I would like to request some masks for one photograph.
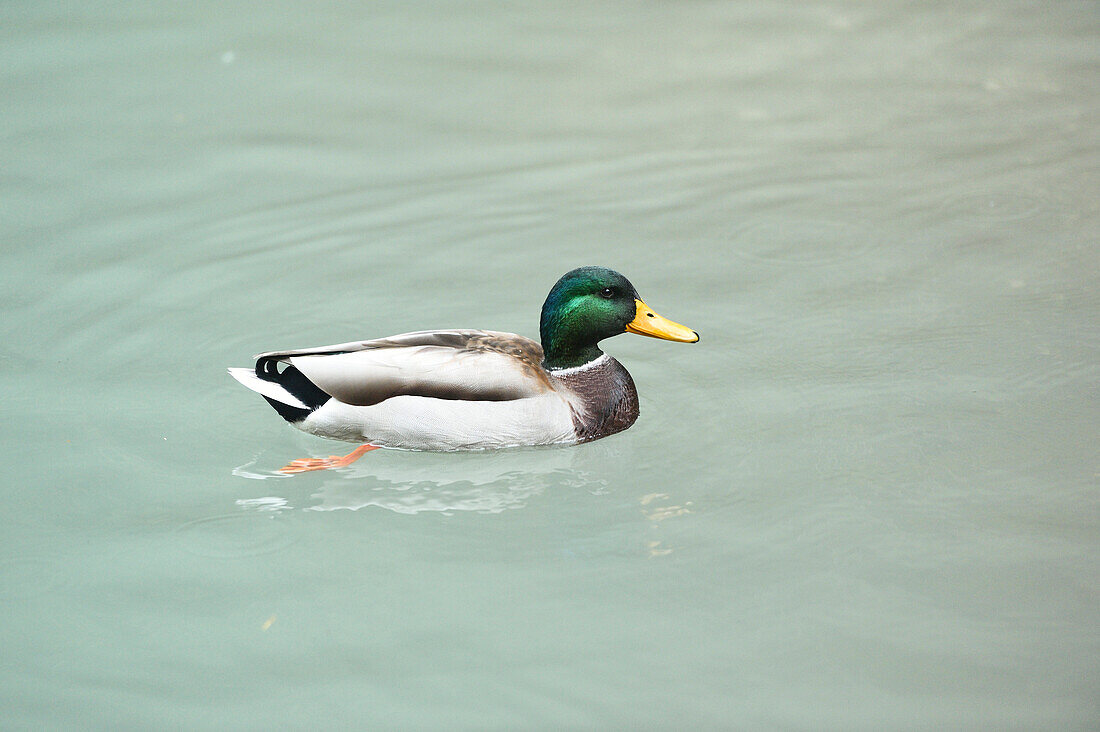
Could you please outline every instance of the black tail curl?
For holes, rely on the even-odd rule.
[[[255,371],[258,377],[266,381],[277,383],[309,408],[305,409],[296,406],[285,404],[269,397],[264,397],[285,420],[291,423],[300,422],[327,402],[332,397],[315,385],[293,365],[288,365],[279,372],[279,359],[269,357],[257,359]]]

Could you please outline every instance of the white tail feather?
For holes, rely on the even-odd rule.
[[[230,375],[247,388],[281,403],[308,410],[310,408],[294,396],[278,383],[259,378],[251,368],[235,368],[231,367],[227,369]]]

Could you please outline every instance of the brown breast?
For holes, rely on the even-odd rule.
[[[616,359],[606,355],[591,367],[549,373],[559,382],[578,397],[579,406],[573,408],[574,427],[580,442],[592,441],[627,429],[635,422],[639,414],[639,406],[636,388],[630,374]]]

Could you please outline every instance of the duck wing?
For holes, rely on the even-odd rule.
[[[376,404],[395,396],[404,395],[471,401],[499,401],[517,399],[543,394],[554,389],[541,365],[543,353],[538,343],[516,334],[477,330],[439,330],[407,333],[374,340],[358,341],[314,348],[269,352],[257,356],[257,374],[275,368],[274,362],[289,363],[321,390],[345,404],[364,406]]]

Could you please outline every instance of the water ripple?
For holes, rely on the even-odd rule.
[[[792,219],[776,217],[760,220],[749,224],[735,235],[733,253],[747,260],[775,264],[803,266],[816,266],[836,263],[857,257],[872,247],[870,233],[858,224],[832,219]]]
[[[979,191],[964,194],[946,199],[941,206],[941,211],[946,214],[990,222],[1023,220],[1034,217],[1042,211],[1050,207],[1050,201],[1046,198],[1034,195],[1016,192],[1001,192]]]
[[[212,516],[191,521],[180,526],[176,531],[182,549],[194,555],[213,558],[241,558],[273,553],[287,548],[296,542],[298,538],[288,532],[286,525],[275,517],[278,512],[244,513]]]
[[[468,512],[494,514],[525,507],[530,500],[540,495],[548,488],[583,485],[591,487],[595,482],[586,475],[567,470],[561,470],[548,473],[535,473],[524,471],[512,471],[501,473],[492,479],[396,481],[373,478],[335,481],[325,485],[321,492],[315,495],[320,502],[306,509],[312,511],[357,510],[370,507],[381,508],[402,514]]]

